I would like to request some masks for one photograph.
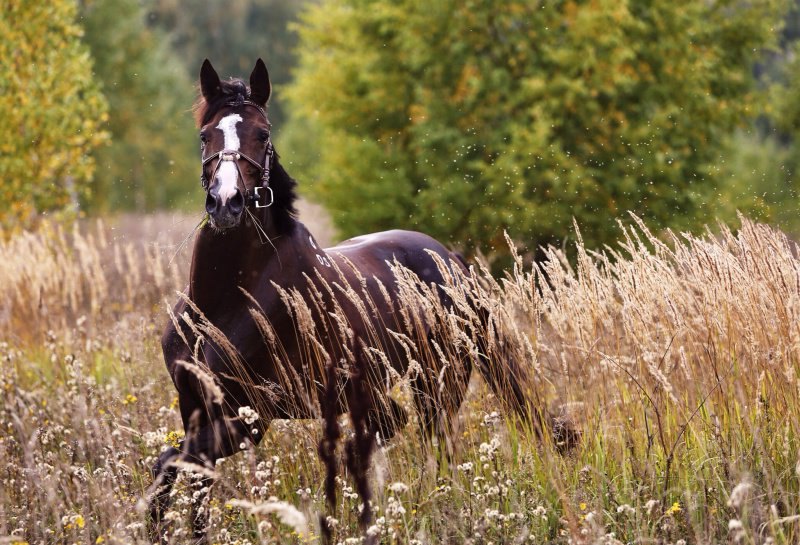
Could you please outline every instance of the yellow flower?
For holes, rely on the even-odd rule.
[[[166,434],[165,439],[165,443],[177,449],[180,445],[180,441],[184,436],[184,432],[180,431],[171,431]]]
[[[75,518],[74,521],[77,526],[82,529],[85,525],[85,521],[82,515],[78,514]]]
[[[669,516],[671,516],[678,513],[682,511],[682,508],[679,501],[675,501],[666,512],[665,514]]]
[[[135,395],[131,394],[127,394],[125,398],[122,403],[124,405],[136,403],[138,399]]]
[[[579,507],[581,511],[585,511],[587,509],[587,505],[585,502],[581,502],[579,505]]]
[[[169,406],[169,409],[174,409],[178,406],[179,400],[178,396],[175,396]]]
[[[103,536],[98,536],[95,542],[96,544],[100,544],[104,542],[105,540]]]

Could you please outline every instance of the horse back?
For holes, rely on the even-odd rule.
[[[431,253],[435,253],[450,267],[455,263],[459,266],[464,267],[463,258],[448,249],[436,239],[419,232],[403,230],[390,230],[356,237],[346,240],[339,244],[326,250],[334,259],[343,258],[353,264],[366,279],[372,276],[380,279],[391,272],[390,264],[398,263],[416,274],[423,282],[440,284],[444,279]]]

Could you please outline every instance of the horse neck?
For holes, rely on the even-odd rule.
[[[263,242],[267,236],[271,239],[278,238],[268,216],[261,218],[264,232],[260,234],[258,229],[249,218],[236,227],[222,232],[217,232],[209,226],[205,226],[199,233],[194,246],[190,277],[189,296],[203,313],[212,313],[222,301],[232,296],[240,297],[239,287],[247,288],[250,272],[264,267],[270,259],[275,258],[275,252],[269,242]]]

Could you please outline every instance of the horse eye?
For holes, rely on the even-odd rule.
[[[207,143],[207,137],[205,133],[200,133],[200,140],[203,145]]]
[[[268,140],[270,136],[270,132],[266,130],[263,130],[259,132],[258,138],[262,143],[266,143]]]

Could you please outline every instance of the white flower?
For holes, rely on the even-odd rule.
[[[636,511],[633,507],[627,504],[622,504],[624,505],[619,505],[617,508],[617,513],[620,514],[630,515],[634,515]]]
[[[306,516],[293,506],[283,501],[274,501],[270,500],[262,503],[253,503],[243,500],[232,499],[228,501],[229,505],[247,510],[252,514],[264,514],[273,513],[277,515],[281,522],[294,528],[300,534],[308,535],[308,526]]]
[[[731,519],[728,524],[728,528],[730,532],[737,532],[743,530],[743,525],[741,521],[737,519]]]
[[[245,423],[249,425],[254,423],[259,417],[258,413],[248,406],[239,407],[238,412],[239,417],[244,420]]]
[[[403,493],[407,492],[409,488],[408,487],[405,483],[400,482],[396,482],[389,485],[389,490],[397,494],[398,493]]]
[[[500,441],[497,435],[492,437],[489,443],[482,443],[479,447],[479,451],[481,455],[481,461],[490,461],[494,459],[494,456],[500,446]]]
[[[744,507],[748,500],[753,485],[748,480],[744,480],[737,484],[732,491],[728,502],[728,506],[738,510],[743,507]]]
[[[485,426],[489,426],[496,425],[501,419],[500,414],[496,411],[491,412],[491,413],[484,416],[482,424]]]

